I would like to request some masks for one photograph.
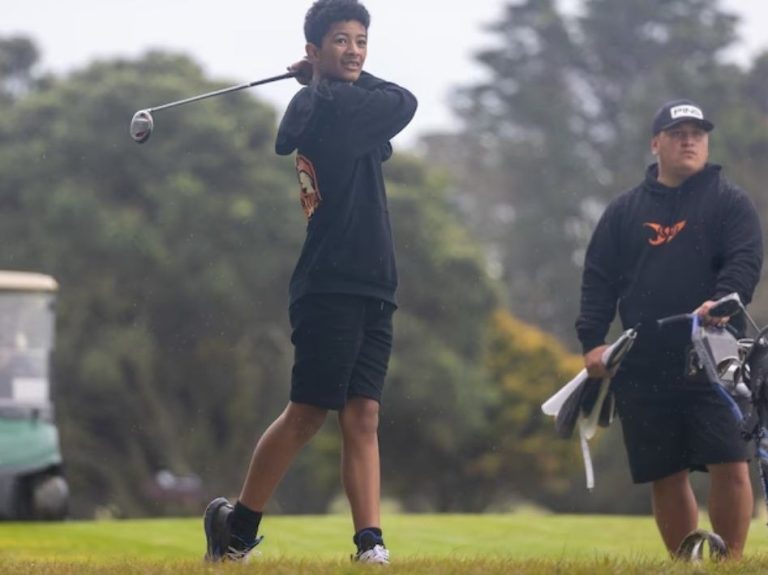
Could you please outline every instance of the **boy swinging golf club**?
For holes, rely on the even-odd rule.
[[[238,501],[233,505],[224,498],[214,499],[205,510],[204,525],[207,541],[206,560],[244,561],[263,538],[257,536],[263,509],[299,451],[321,427],[329,410],[337,410],[342,439],[342,482],[351,507],[357,551],[353,558],[362,563],[387,564],[389,559],[380,524],[380,484],[378,438],[379,405],[390,354],[397,275],[381,165],[392,155],[390,140],[410,122],[418,105],[414,96],[403,88],[362,71],[367,51],[368,11],[355,0],[316,0],[305,18],[306,57],[288,68],[303,86],[290,103],[279,128],[275,150],[282,155],[295,154],[302,207],[308,220],[306,239],[290,283],[290,317],[295,354],[289,403],[280,416],[269,426],[256,445]]]

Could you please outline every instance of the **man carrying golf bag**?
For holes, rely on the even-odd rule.
[[[581,308],[576,327],[589,377],[606,377],[606,370],[601,361],[606,336],[617,309],[624,328],[639,326],[636,342],[611,382],[634,483],[652,482],[653,513],[665,546],[674,557],[685,537],[697,528],[698,506],[689,481],[690,470],[708,470],[710,478],[708,509],[714,531],[723,538],[733,559],[742,555],[753,508],[753,500],[748,469],[748,446],[729,404],[701,372],[691,348],[691,323],[682,321],[658,328],[658,318],[693,312],[704,325],[724,325],[730,318],[714,317],[708,313],[716,299],[736,291],[745,305],[750,302],[760,275],[762,263],[762,235],[756,211],[746,194],[727,180],[719,166],[708,163],[709,134],[714,127],[698,105],[685,99],[665,103],[653,119],[651,149],[657,161],[648,168],[643,183],[615,198],[606,209],[593,234],[586,254],[581,291]],[[730,324],[743,331],[743,319],[736,315]]]

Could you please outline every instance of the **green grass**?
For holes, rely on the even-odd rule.
[[[768,573],[768,531],[761,520],[752,525],[745,562],[718,565],[706,562],[696,567],[667,560],[651,517],[541,515],[518,513],[501,515],[386,515],[383,524],[393,561],[386,575],[417,574],[463,575],[504,573],[537,574],[671,573]],[[47,523],[0,523],[0,575],[95,575],[189,575],[223,573],[316,574],[320,575],[358,573],[371,569],[350,564],[347,558],[352,550],[350,519],[343,515],[321,516],[272,516],[265,519],[262,530],[266,536],[260,559],[247,565],[205,565],[201,560],[205,544],[200,519],[173,519]]]

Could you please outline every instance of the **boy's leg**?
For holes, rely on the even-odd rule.
[[[272,423],[259,440],[254,450],[246,477],[238,501],[253,511],[262,511],[282,478],[301,449],[317,432],[325,421],[327,410],[312,405],[290,402],[278,418]]]
[[[208,544],[208,557],[212,560],[244,558],[258,542],[256,535],[261,518],[261,512],[301,448],[314,436],[324,422],[328,409],[341,409],[346,401],[350,379],[361,343],[363,322],[365,314],[365,298],[336,294],[310,294],[296,301],[289,309],[295,354],[292,374],[290,402],[284,411],[270,426],[259,440],[254,450],[238,502],[234,507],[222,497],[212,501],[206,510],[204,522]],[[227,551],[233,541],[237,544],[233,553]]]
[[[327,409],[291,402],[260,438],[253,453],[247,475],[238,502],[234,507],[224,498],[214,499],[207,507],[204,516],[204,527],[207,543],[206,559],[210,561],[245,561],[261,539],[256,537],[261,517],[261,512],[293,460],[300,450],[322,425],[325,420]]]
[[[353,559],[359,562],[373,564],[389,564],[389,553],[385,546],[380,525],[380,470],[378,440],[379,403],[375,400],[362,397],[351,397],[339,414],[343,440],[342,457],[342,480],[351,508],[355,532],[353,540],[358,550]]]
[[[378,434],[380,404],[392,346],[392,317],[395,306],[375,299],[366,299],[363,336],[351,377],[347,400],[338,415],[342,434],[342,481],[350,503],[355,531],[353,540],[357,547],[355,560],[365,563],[385,564],[389,562],[389,554],[385,546],[380,525],[380,468]]]
[[[711,477],[709,500],[709,513],[714,531],[722,537],[729,549],[729,557],[736,559],[741,558],[749,529],[754,503],[747,462],[735,462],[707,466]]]
[[[664,543],[671,556],[676,553],[684,537],[697,528],[698,514],[697,503],[689,481],[689,471],[684,470],[655,481],[652,485],[652,495],[653,511],[656,522]]]
[[[355,531],[380,526],[380,469],[378,435],[379,411],[379,402],[363,397],[351,397],[339,414],[343,445],[342,450],[342,467],[341,472],[343,485],[350,503]]]
[[[289,308],[295,354],[291,386],[291,400],[285,410],[272,424],[257,443],[239,499],[241,504],[254,511],[262,510],[299,451],[317,432],[325,421],[328,409],[338,409],[343,406],[360,339],[359,330],[364,311],[363,300],[341,294],[312,294],[299,299]]]

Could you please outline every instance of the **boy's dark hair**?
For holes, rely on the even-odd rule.
[[[354,21],[360,22],[367,30],[370,23],[370,15],[366,8],[356,0],[316,0],[305,15],[304,32],[306,41],[319,47],[325,35],[333,24],[337,22]]]

